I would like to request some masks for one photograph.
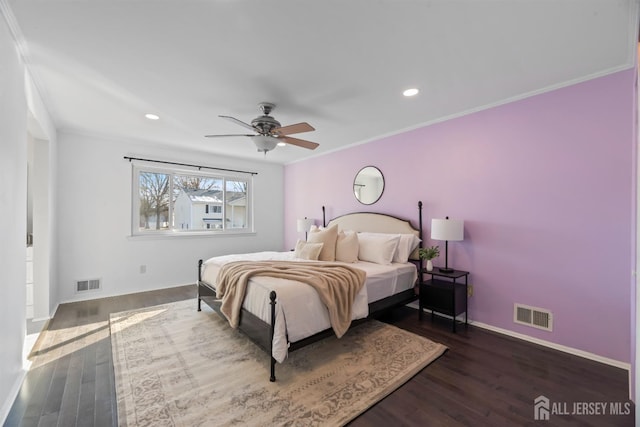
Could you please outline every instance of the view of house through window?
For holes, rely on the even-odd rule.
[[[251,178],[242,178],[202,172],[197,173],[140,167],[134,167],[134,192],[137,196],[134,201],[134,234],[141,234],[157,232],[209,231],[251,231],[250,216],[250,190]]]

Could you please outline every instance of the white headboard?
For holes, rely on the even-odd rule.
[[[353,230],[359,232],[397,233],[404,234],[414,234],[419,235],[419,230],[414,228],[409,221],[385,214],[373,213],[350,213],[335,218],[329,221],[328,226],[338,224],[339,230]]]
[[[352,230],[358,232],[370,232],[396,234],[413,234],[421,238],[421,230],[416,228],[407,220],[386,214],[363,212],[357,212],[343,215],[330,220],[327,226],[338,225],[339,230]],[[417,248],[411,255],[410,259],[419,260]],[[421,219],[422,202],[419,203],[420,219],[420,226],[422,222]]]

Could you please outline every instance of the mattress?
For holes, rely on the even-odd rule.
[[[272,290],[276,291],[276,319],[272,355],[280,363],[286,359],[289,342],[295,342],[331,327],[327,310],[320,300],[316,291],[310,286],[300,282],[263,276],[250,278],[242,307],[270,325],[271,308],[269,304],[269,294]],[[416,266],[411,263],[394,263],[390,265],[382,265],[368,262],[344,263],[342,264],[364,270],[367,274],[365,284],[354,301],[352,320],[368,317],[368,304],[414,287],[417,276]],[[296,261],[293,251],[287,252],[263,252],[229,255],[211,258],[204,262],[201,273],[202,280],[214,288],[219,268],[227,262],[242,261],[267,261],[271,260]]]

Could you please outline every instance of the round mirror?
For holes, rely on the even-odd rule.
[[[353,185],[354,194],[357,200],[363,204],[368,205],[373,204],[379,200],[384,190],[384,178],[380,170],[373,166],[368,166],[361,169],[356,175]]]

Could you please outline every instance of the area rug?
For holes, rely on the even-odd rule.
[[[195,299],[142,309],[111,314],[110,327],[117,398],[118,425],[127,426],[212,426],[234,425],[243,426],[308,425],[331,426],[344,425],[396,389],[443,353],[447,347],[385,323],[372,320],[354,326],[340,339],[331,337],[291,353],[285,363],[276,365],[276,382],[269,382],[269,362],[267,354],[240,332],[231,329],[226,321],[208,307],[198,313]]]

